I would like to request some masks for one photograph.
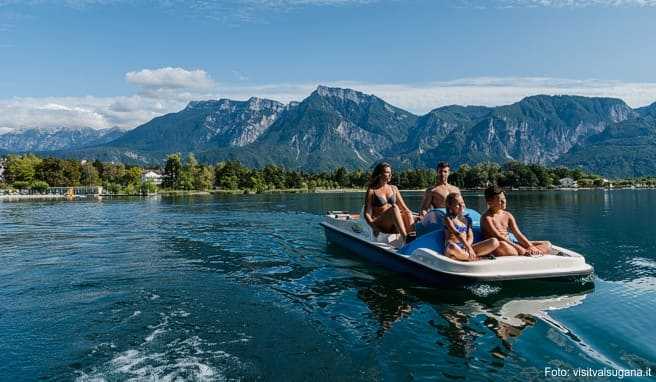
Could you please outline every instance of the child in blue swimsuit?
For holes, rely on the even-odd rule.
[[[450,193],[446,199],[446,209],[447,213],[444,220],[445,255],[452,258],[463,261],[474,261],[493,252],[499,245],[499,241],[494,238],[485,240],[475,244],[473,242],[472,220],[467,216],[464,216],[465,206],[464,200],[459,193]]]

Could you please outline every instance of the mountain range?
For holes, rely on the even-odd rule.
[[[83,145],[61,147],[47,154],[68,157],[145,164],[161,164],[168,154],[194,152],[199,160],[208,163],[234,158],[247,165],[259,167],[270,163],[311,171],[335,169],[339,167],[368,169],[379,160],[386,160],[398,167],[433,167],[438,161],[447,160],[454,166],[489,161],[502,163],[510,160],[551,165],[581,166],[590,171],[612,177],[656,175],[656,103],[642,108],[633,109],[620,99],[561,95],[557,96],[535,95],[510,105],[491,107],[454,105],[437,108],[424,115],[419,116],[389,104],[380,98],[353,90],[320,86],[303,100],[285,105],[276,101],[252,97],[248,101],[218,100],[191,102],[181,111],[160,116],[111,140],[89,141]],[[0,146],[11,151],[33,151],[53,146],[39,145],[35,142],[30,145]]]
[[[0,135],[0,151],[11,152],[38,152],[45,151],[78,149],[87,146],[93,146],[105,144],[118,138],[124,134],[125,130],[117,128],[104,129],[80,128],[68,128],[60,127],[58,128],[31,128],[8,132]]]

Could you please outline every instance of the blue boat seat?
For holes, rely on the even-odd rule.
[[[410,255],[418,248],[429,248],[441,254],[444,252],[444,235],[443,231],[444,219],[447,211],[443,208],[437,208],[429,211],[420,222],[416,224],[417,239],[402,247],[399,251],[405,255]],[[476,210],[470,209],[466,209],[464,215],[469,217],[472,221],[472,228],[474,236],[474,242],[478,242],[482,239],[482,235],[480,227],[480,222],[481,216]]]

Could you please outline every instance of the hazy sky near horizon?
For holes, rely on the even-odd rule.
[[[631,106],[642,106],[656,101],[656,36],[656,0],[223,0],[145,0],[136,2],[124,0],[0,0],[0,132],[26,127],[50,126],[133,127],[161,114],[178,110],[192,99],[267,97],[285,102],[304,99],[318,84],[350,87],[373,94],[416,113],[424,113],[436,107],[454,103],[496,105],[514,102],[535,93],[623,97]]]

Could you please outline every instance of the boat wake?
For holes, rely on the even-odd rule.
[[[186,337],[178,336],[181,331],[175,327],[177,320],[189,316],[186,311],[179,309],[168,314],[161,314],[161,321],[156,325],[150,326],[151,331],[138,346],[116,353],[110,360],[88,372],[81,372],[75,380],[80,381],[133,380],[162,380],[166,381],[183,380],[206,381],[219,381],[226,380],[225,371],[229,369],[240,369],[245,367],[239,358],[222,350],[218,350],[215,343],[211,343],[196,335]]]

